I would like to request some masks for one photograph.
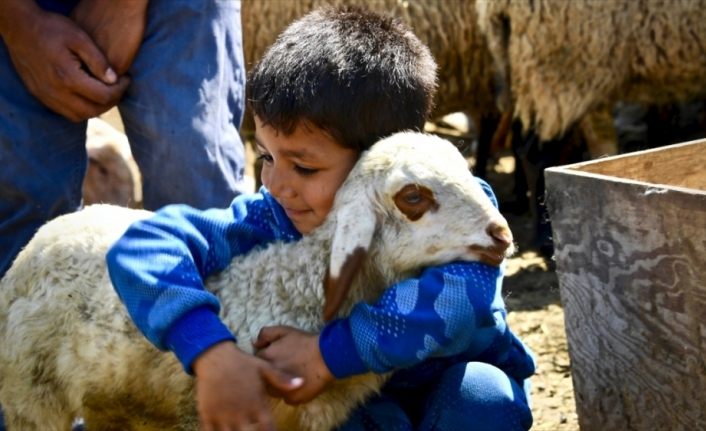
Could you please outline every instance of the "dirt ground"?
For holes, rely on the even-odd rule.
[[[522,215],[505,213],[518,245],[518,251],[509,261],[503,287],[510,327],[535,353],[538,365],[537,373],[532,379],[532,394],[531,402],[534,418],[533,430],[559,431],[578,430],[578,426],[564,324],[564,315],[561,305],[558,281],[552,263],[543,258],[530,246],[532,237],[532,221],[529,213]],[[495,191],[500,202],[513,200],[512,189],[514,163],[511,156],[501,155],[493,168],[489,170],[488,179]]]

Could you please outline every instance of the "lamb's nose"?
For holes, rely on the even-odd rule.
[[[506,222],[502,221],[493,221],[489,223],[486,229],[487,234],[492,237],[496,246],[504,251],[512,245],[513,241],[513,237],[511,232]]]

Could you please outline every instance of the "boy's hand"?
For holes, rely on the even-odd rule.
[[[113,69],[119,76],[125,74],[131,65],[141,45],[146,25],[146,15],[148,0],[117,1],[113,0],[81,0],[73,10],[70,17],[85,31],[91,36],[93,40],[104,53]]]
[[[277,369],[299,376],[303,377],[304,381],[302,386],[295,390],[283,392],[272,387],[268,388],[272,395],[282,397],[288,404],[300,404],[311,400],[323,391],[327,385],[335,379],[324,362],[319,349],[318,335],[305,332],[295,328],[284,326],[264,327],[260,332],[257,339],[254,343],[254,347],[260,350],[255,354],[260,358],[265,359]]]
[[[265,385],[276,388],[277,391],[284,393],[297,389],[301,384],[301,380],[280,372],[265,361],[242,351],[236,347],[235,343],[229,341],[216,344],[196,359],[193,366],[196,377],[196,389],[197,407],[202,431],[221,430],[274,430],[271,408],[266,395]]]
[[[59,14],[44,11],[35,4],[24,0],[1,0],[0,5],[0,33],[7,47],[9,55],[16,70],[29,92],[50,109],[72,121],[81,121],[100,114],[115,106],[129,85],[127,77],[118,77],[111,68],[105,56],[88,35],[69,19]]]

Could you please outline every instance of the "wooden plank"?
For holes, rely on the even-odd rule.
[[[594,162],[590,168],[554,168],[546,169],[547,203],[554,233],[555,256],[565,317],[579,421],[582,431],[603,430],[685,430],[706,429],[706,192],[679,188],[656,189],[654,185],[603,175],[607,173],[626,174],[639,181],[660,182],[665,178],[683,186],[676,176],[663,171],[661,179],[639,170],[655,167],[654,162],[685,164],[702,156],[698,150],[678,151],[662,157],[656,152],[646,155],[652,166],[637,158],[623,157],[620,165],[609,159],[605,168]]]
[[[706,191],[706,139],[675,145],[618,156],[567,166],[566,169],[573,169],[585,172],[617,177],[650,183],[683,187],[697,189]]]

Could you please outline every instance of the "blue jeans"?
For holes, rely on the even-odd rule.
[[[227,206],[236,195],[244,191],[244,150],[238,131],[243,115],[245,78],[240,19],[240,2],[228,0],[153,0],[149,2],[145,37],[129,73],[132,83],[118,106],[135,159],[142,173],[144,207],[153,210],[170,203],[185,203],[200,208]],[[15,256],[43,223],[62,214],[77,210],[81,205],[81,187],[87,164],[85,145],[86,123],[73,123],[50,111],[28,93],[12,65],[4,43],[0,40],[0,277],[5,273]],[[77,0],[42,0],[40,4],[53,10],[67,12]]]
[[[416,382],[408,383],[416,378],[403,375],[395,376],[383,389],[381,394],[356,410],[351,418],[338,431],[409,431],[413,430],[436,431],[522,431],[530,429],[533,421],[525,389],[500,369],[492,365],[480,362],[456,363],[442,370],[431,370],[424,378],[425,382],[417,386]]]

